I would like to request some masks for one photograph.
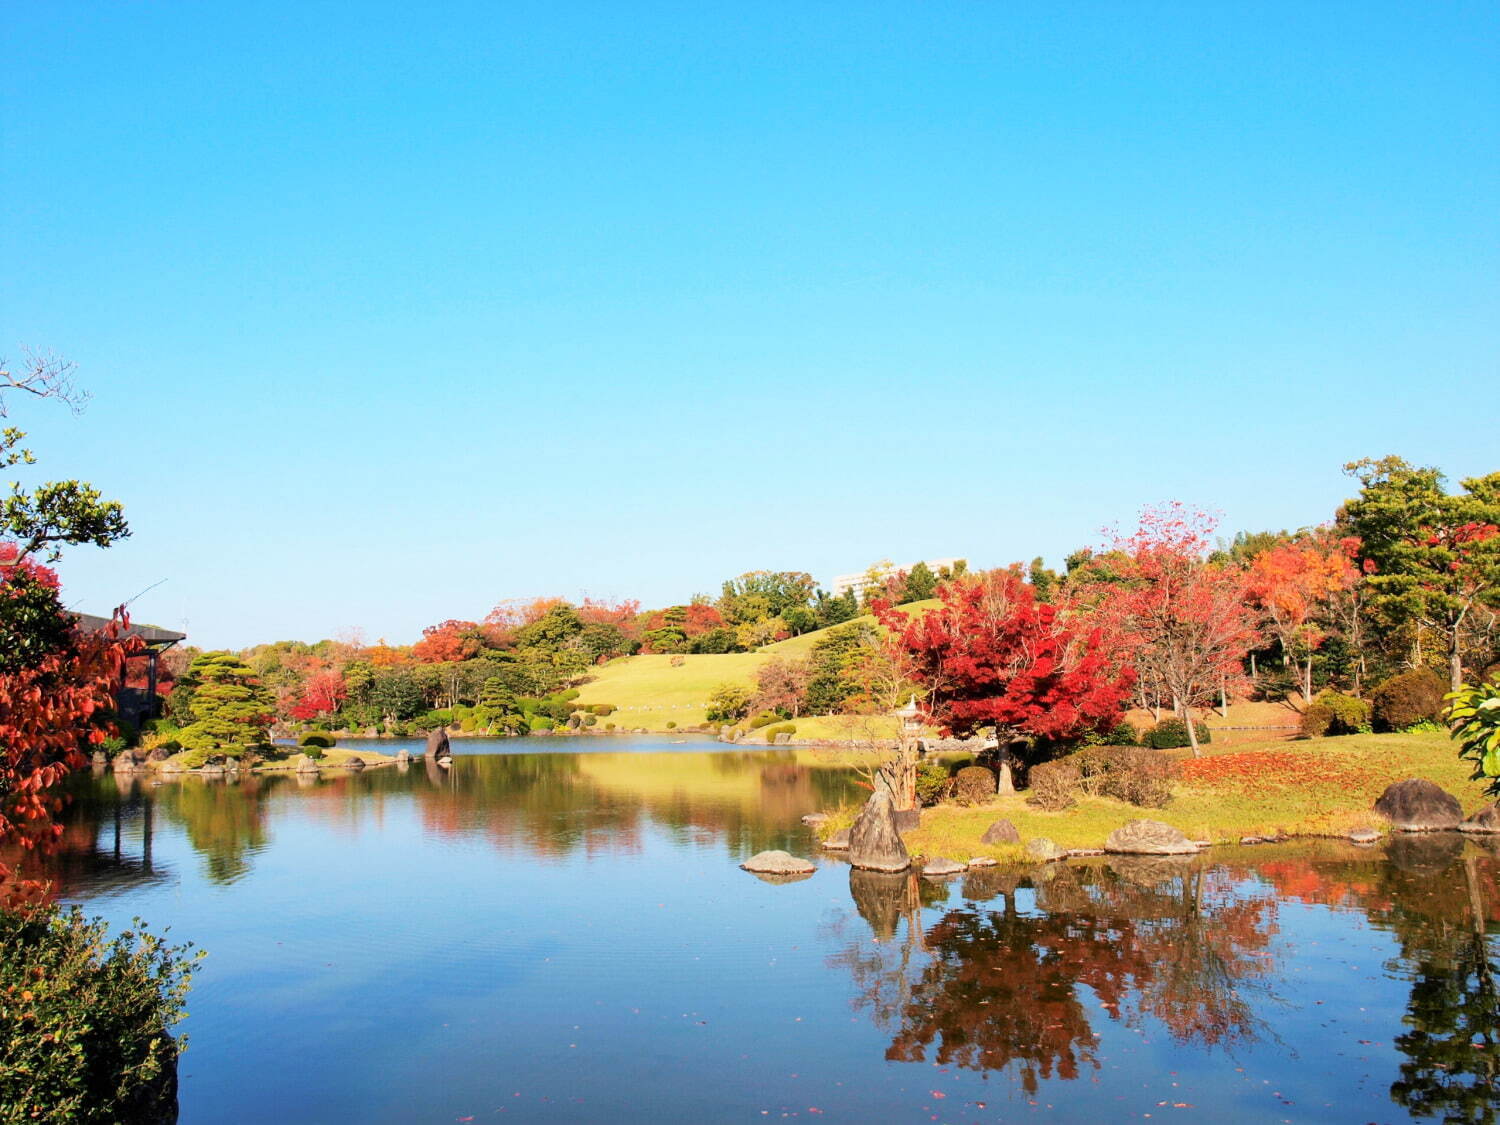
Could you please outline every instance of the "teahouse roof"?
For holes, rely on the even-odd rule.
[[[149,646],[164,649],[186,639],[186,634],[151,625],[145,625],[132,623],[124,632],[125,636],[138,637]],[[94,633],[102,630],[111,623],[111,618],[85,614],[74,614],[80,629],[88,633]]]

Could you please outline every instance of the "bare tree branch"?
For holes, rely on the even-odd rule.
[[[21,391],[40,398],[52,398],[65,403],[75,415],[81,414],[91,397],[88,392],[76,386],[72,378],[77,365],[47,353],[39,353],[28,350],[19,371],[13,371],[4,359],[0,359],[0,418],[8,417],[7,391]]]

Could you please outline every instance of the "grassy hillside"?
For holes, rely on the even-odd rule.
[[[819,630],[763,647],[755,652],[714,655],[647,655],[619,658],[595,670],[595,679],[580,688],[579,705],[613,704],[621,709],[603,722],[613,722],[623,729],[640,727],[655,731],[664,730],[669,721],[681,728],[706,722],[706,702],[715,688],[727,681],[753,687],[757,669],[772,657],[799,658],[807,656],[826,630]],[[899,607],[910,614],[940,604],[934,599]],[[799,722],[798,737],[838,737],[831,730],[805,734]],[[855,619],[875,623],[872,616]]]

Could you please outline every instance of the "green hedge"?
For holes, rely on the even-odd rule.
[[[183,1003],[199,955],[188,956],[190,946],[170,947],[140,924],[110,941],[103,920],[86,921],[79,911],[50,908],[25,915],[0,911],[0,1123],[157,1121],[176,1119],[177,1057],[186,1040],[171,1038],[169,1030],[184,1014]]]
[[[1371,728],[1372,705],[1364,700],[1332,691],[1326,691],[1319,694],[1303,713],[1300,724],[1301,737],[1317,737],[1368,732]]]
[[[1168,749],[1191,746],[1187,725],[1180,719],[1174,717],[1163,720],[1141,737],[1141,744],[1154,749]],[[1194,724],[1198,742],[1206,745],[1211,741],[1209,731],[1205,724],[1198,722]]]

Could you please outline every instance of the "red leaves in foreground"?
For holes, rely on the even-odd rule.
[[[1180,766],[1180,777],[1185,783],[1261,789],[1270,787],[1308,789],[1318,788],[1363,789],[1371,783],[1368,774],[1350,769],[1344,762],[1313,752],[1283,751],[1258,751],[1225,754],[1183,761]]]
[[[104,631],[88,635],[75,628],[67,629],[62,643],[36,660],[0,671],[0,814],[0,843],[32,848],[55,840],[62,830],[53,821],[62,801],[51,789],[71,770],[85,764],[84,747],[101,742],[109,729],[105,720],[123,675],[125,659],[139,649],[141,641],[119,635],[129,622],[121,615]],[[5,886],[13,873],[0,861],[0,900],[15,902],[36,892],[34,884]],[[0,572],[0,597],[14,598],[30,578],[18,568]]]

